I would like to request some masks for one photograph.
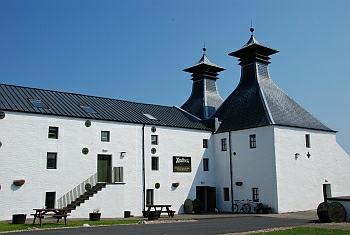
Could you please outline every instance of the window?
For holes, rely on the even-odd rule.
[[[95,110],[88,106],[81,105],[80,107],[83,109],[84,109],[85,112],[90,113],[97,113]]]
[[[204,158],[203,161],[203,170],[205,171],[209,171],[209,159],[208,158]]]
[[[39,108],[48,109],[48,108],[42,100],[38,99],[29,99],[30,102],[34,107]]]
[[[221,150],[223,151],[227,151],[227,145],[226,138],[222,138],[224,139],[221,139]]]
[[[152,157],[151,160],[151,169],[155,171],[158,171],[159,169],[159,157]]]
[[[151,135],[151,144],[154,145],[158,145],[158,135]]]
[[[146,192],[146,205],[153,205],[154,199],[153,201],[154,190],[152,189],[147,189]]]
[[[105,142],[109,142],[110,140],[110,132],[108,131],[101,131],[101,141]]]
[[[311,147],[310,138],[310,134],[306,134],[305,137],[306,144],[306,148],[310,148]]]
[[[229,197],[229,188],[223,188],[224,192],[224,201],[229,201],[230,200]]]
[[[55,204],[56,192],[46,192],[45,203],[45,207],[48,208],[55,208]]]
[[[147,113],[143,113],[143,115],[152,120],[159,120],[153,116],[152,115]]]
[[[203,148],[208,148],[208,139],[203,139]]]
[[[50,126],[49,129],[48,134],[48,138],[58,139],[58,127],[54,127]]]
[[[250,135],[250,148],[256,148],[256,135],[254,134],[252,135]]]
[[[259,202],[259,189],[257,188],[252,188],[253,198],[253,202]]]
[[[57,169],[57,153],[53,153],[49,152],[47,154],[47,169]]]
[[[114,182],[124,182],[123,177],[123,167],[114,167]]]

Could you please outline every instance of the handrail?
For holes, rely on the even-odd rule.
[[[105,172],[108,174],[104,175],[106,178],[104,182],[109,183],[116,182],[117,178],[115,174],[116,170],[111,167],[105,167],[85,180],[70,191],[57,200],[58,206],[60,208],[65,208],[69,204],[78,198],[86,192],[85,186],[86,184],[90,184],[92,189],[98,183],[98,177],[99,173]]]

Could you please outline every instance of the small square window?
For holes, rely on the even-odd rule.
[[[221,150],[223,151],[227,151],[227,143],[226,138],[222,138],[221,141]]]
[[[48,138],[58,139],[58,127],[54,127],[50,126],[49,129],[48,134]]]
[[[257,135],[254,134],[250,135],[250,148],[256,148],[256,136]]]
[[[108,131],[101,131],[101,141],[105,142],[109,142],[110,140],[110,132]]]
[[[157,171],[159,170],[159,157],[152,157],[151,162],[152,160],[151,165],[152,163],[151,168],[152,170]]]
[[[253,198],[253,202],[259,202],[259,189],[257,188],[252,188]]]
[[[158,145],[158,135],[151,135],[151,144],[154,145]]]
[[[208,139],[203,139],[203,148],[208,148]]]
[[[224,201],[230,201],[229,194],[230,196],[229,189],[230,188],[223,188],[224,192]]]
[[[306,148],[310,148],[311,146],[310,138],[310,134],[306,134],[305,137],[306,144]]]
[[[204,158],[203,161],[203,170],[205,171],[209,171],[209,159],[208,158]]]
[[[47,154],[47,169],[57,169],[57,153],[53,153],[49,152]]]

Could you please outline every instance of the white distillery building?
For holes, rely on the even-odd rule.
[[[204,52],[202,58],[193,66],[183,70],[192,74],[193,86],[189,99],[180,107],[172,107],[131,102],[121,100],[4,84],[0,84],[0,203],[1,207],[0,220],[7,220],[17,213],[32,214],[34,208],[44,208],[68,207],[72,218],[86,218],[94,209],[99,208],[104,218],[124,217],[124,211],[130,211],[132,215],[141,216],[146,204],[170,204],[175,213],[184,213],[184,200],[200,199],[202,211],[232,211],[234,200],[248,199],[269,205],[274,213],[294,212],[315,209],[319,203],[330,197],[350,195],[350,180],[347,176],[350,169],[350,158],[336,142],[336,133],[304,109],[274,84],[269,75],[269,56],[279,51],[261,45],[252,34],[250,40],[240,49],[228,55],[239,58],[242,73],[240,83],[225,101],[220,97],[216,84],[218,73],[226,69],[212,63]],[[94,191],[93,197],[81,196],[88,191]]]

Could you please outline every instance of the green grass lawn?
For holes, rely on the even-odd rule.
[[[295,228],[283,230],[271,232],[267,232],[257,233],[254,234],[265,235],[301,235],[307,234],[310,235],[349,235],[350,233],[350,231],[348,230],[329,229],[319,228],[302,227],[299,227]]]
[[[111,225],[132,224],[137,224],[140,220],[107,220],[95,221],[84,220],[80,221],[69,221],[66,226],[62,221],[57,224],[54,222],[44,222],[42,227],[38,224],[32,225],[31,223],[21,224],[13,224],[10,222],[6,222],[0,221],[0,232],[12,231],[19,230],[42,229],[54,228],[58,228],[77,227],[85,225],[83,224],[88,224],[91,226],[107,226]],[[313,228],[305,227],[298,227],[296,228],[288,229],[284,230],[269,232],[254,233],[254,234],[265,235],[263,234],[270,235],[296,235],[305,234],[314,235],[312,234],[319,235],[349,235],[350,231],[334,229]]]
[[[49,222],[43,221],[43,225],[41,228],[37,221],[35,225],[30,224],[32,223],[20,224],[13,224],[10,222],[6,222],[0,221],[0,232],[19,230],[40,229],[55,228],[59,228],[74,227],[83,226],[84,224],[88,224],[91,226],[111,225],[130,224],[136,224],[140,221],[138,220],[104,220],[96,221],[83,220],[79,221],[67,221],[67,225],[60,221],[59,223],[53,222]]]

